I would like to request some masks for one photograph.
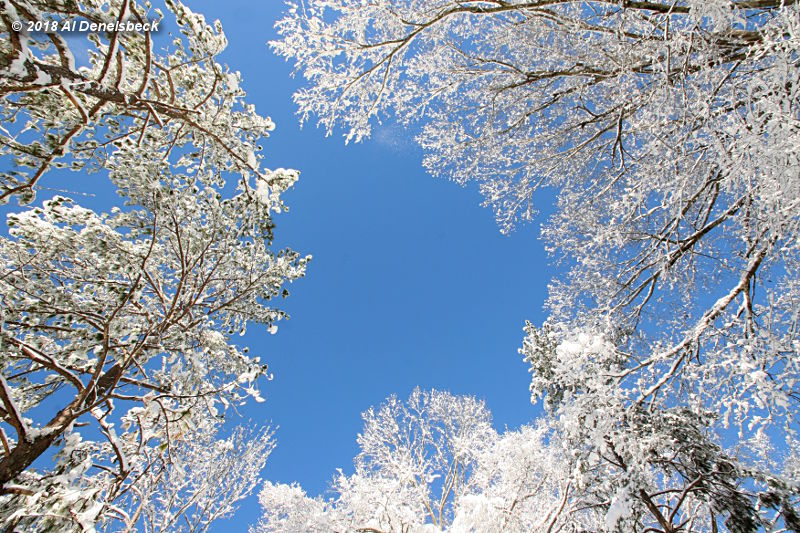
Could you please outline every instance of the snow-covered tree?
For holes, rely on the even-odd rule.
[[[290,250],[272,251],[272,213],[284,209],[279,195],[297,179],[297,171],[262,169],[259,142],[274,126],[245,102],[239,76],[214,60],[227,44],[219,23],[211,25],[178,1],[165,1],[172,15],[161,22],[176,25],[181,31],[158,52],[155,35],[134,31],[94,31],[68,42],[59,31],[27,32],[28,22],[86,20],[98,23],[159,21],[163,14],[133,0],[10,0],[0,3],[3,37],[0,41],[0,198],[29,203],[50,169],[103,170],[115,185],[126,206],[98,214],[60,195],[7,217],[10,236],[0,238],[0,393],[0,524],[3,529],[34,531],[88,531],[93,530],[202,531],[252,490],[272,445],[269,430],[219,436],[227,408],[252,398],[260,402],[257,380],[268,375],[266,365],[230,340],[250,323],[264,324],[273,334],[284,314],[269,301],[288,294],[284,284],[303,276],[307,259]]]
[[[0,118],[4,127],[0,133],[0,156],[13,157],[14,166],[0,171],[0,201],[17,195],[23,202],[31,202],[40,179],[53,167],[82,168],[108,168],[110,157],[130,157],[134,159],[146,149],[166,159],[170,157],[201,179],[216,179],[221,171],[254,175],[257,190],[279,208],[278,194],[295,180],[296,172],[261,170],[258,141],[275,127],[269,118],[258,115],[252,105],[244,102],[239,76],[214,60],[228,44],[218,20],[212,24],[177,0],[164,0],[174,17],[164,19],[162,12],[134,0],[3,0],[0,11],[5,36],[0,42]],[[99,24],[159,22],[160,33],[129,31],[84,33],[85,40],[66,40],[62,31],[28,31],[31,23],[54,22],[58,28],[69,22],[85,21]],[[176,30],[181,34],[168,40],[163,37]],[[21,30],[14,30],[14,23],[21,23]],[[151,157],[153,165],[161,158]],[[80,46],[79,54],[71,46]]]
[[[337,474],[332,485],[333,498],[309,497],[300,486],[267,482],[259,495],[264,514],[250,533],[303,531],[316,532],[509,532],[670,531],[674,532],[759,531],[797,531],[796,490],[781,477],[743,467],[739,457],[729,456],[708,438],[708,421],[684,408],[640,413],[622,421],[613,416],[620,399],[584,393],[586,399],[541,419],[536,425],[498,433],[488,427],[489,414],[482,402],[437,391],[421,394],[417,389],[405,406],[392,397],[378,410],[365,413],[365,429],[358,439],[361,447],[352,475]],[[444,423],[474,430],[439,433],[443,423],[440,410],[419,409],[421,397],[423,405],[435,398],[450,412]],[[464,442],[468,444],[460,481],[451,481],[460,464],[453,458]],[[581,339],[586,347],[599,352],[601,341],[584,335]],[[590,446],[587,434],[603,444]],[[450,493],[438,492],[451,486]]]
[[[371,409],[364,413],[364,430],[357,438],[361,451],[355,459],[355,472],[348,476],[341,473],[335,477],[332,489],[336,495],[336,500],[310,499],[300,487],[267,483],[260,496],[265,513],[256,531],[413,531],[428,526],[431,531],[443,530],[451,523],[456,512],[454,507],[462,496],[472,490],[472,481],[478,458],[497,438],[491,424],[490,414],[483,403],[471,397],[461,397],[434,390],[428,392],[415,389],[405,403],[391,396],[377,410]]]
[[[597,531],[604,522],[604,514],[597,507],[587,506],[577,496],[580,487],[573,476],[577,463],[574,453],[561,442],[559,434],[551,429],[547,423],[540,421],[536,426],[525,426],[518,430],[507,430],[499,436],[491,446],[486,448],[478,459],[470,492],[459,498],[457,512],[449,532],[510,532]]]
[[[396,532],[449,531],[454,532],[557,531],[569,526],[568,518],[588,531],[603,523],[603,515],[594,509],[578,507],[571,473],[576,464],[574,458],[558,441],[559,436],[544,424],[498,434],[490,425],[491,415],[483,403],[469,396],[458,396],[434,390],[425,393],[417,389],[404,404],[392,396],[376,411],[371,409],[364,414],[365,428],[358,438],[361,450],[355,461],[355,472],[349,476],[339,473],[332,485],[333,499],[311,498],[297,485],[266,483],[260,495],[264,513],[257,526],[250,532],[328,531]]]
[[[471,475],[478,456],[496,436],[491,424],[490,414],[483,403],[471,397],[458,397],[445,392],[415,389],[405,403],[392,396],[376,410],[370,409],[364,415],[364,429],[357,439],[361,450],[355,461],[355,473],[351,476],[339,476],[334,483],[342,506],[348,510],[347,517],[354,525],[362,524],[383,529],[402,530],[409,527],[429,523],[441,528],[453,519],[453,502],[470,489]]]
[[[310,83],[295,96],[304,120],[314,115],[328,131],[343,125],[348,140],[369,136],[371,121],[391,113],[404,124],[417,124],[428,170],[461,183],[477,182],[505,232],[518,220],[533,218],[536,190],[546,186],[558,192],[558,204],[542,235],[569,272],[552,283],[547,306],[551,317],[543,330],[529,325],[523,351],[532,364],[534,397],[549,404],[551,424],[579,457],[585,503],[605,510],[610,528],[664,531],[799,528],[796,506],[800,483],[797,470],[800,338],[800,6],[789,0],[558,1],[554,0],[323,0],[292,4],[278,27],[282,40],[272,44]]]
[[[630,364],[628,355],[601,333],[539,330],[530,325],[523,350],[532,365],[534,398],[545,397],[550,428],[559,435],[563,447],[575,456],[576,468],[570,479],[578,489],[572,497],[583,506],[604,509],[607,531],[724,531],[743,532],[800,530],[797,440],[792,412],[774,420],[761,420],[758,409],[768,410],[754,384],[748,395],[730,395],[726,400],[750,415],[737,422],[725,420],[727,412],[713,410],[715,396],[707,391],[717,383],[682,376],[657,395],[645,396],[654,379],[662,379],[658,373],[643,371]],[[753,377],[731,371],[722,387]]]
[[[220,439],[217,431],[196,430],[186,435],[169,454],[162,454],[144,470],[136,473],[143,477],[124,497],[123,507],[131,512],[130,523],[141,523],[140,531],[159,533],[206,531],[214,520],[230,516],[234,510],[234,504],[251,493],[259,478],[259,474],[274,446],[271,432],[265,429],[255,432],[238,427],[228,438]]]

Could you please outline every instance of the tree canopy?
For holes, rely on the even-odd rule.
[[[364,428],[358,439],[360,452],[355,459],[355,472],[348,476],[339,471],[332,484],[333,498],[309,498],[298,485],[266,483],[259,496],[265,513],[252,532],[409,531],[535,531],[563,526],[569,488],[565,475],[574,464],[550,438],[554,437],[544,425],[528,426],[499,434],[491,426],[491,415],[484,403],[468,396],[455,396],[446,392],[415,389],[405,403],[392,396],[379,407],[363,414]],[[602,523],[602,516],[592,509],[576,511],[585,527],[590,529]]]
[[[0,239],[0,408],[0,523],[4,530],[53,531],[135,530],[154,531],[205,531],[213,519],[230,513],[235,503],[251,492],[273,444],[268,428],[222,435],[220,427],[229,408],[250,398],[261,402],[257,381],[269,375],[265,363],[230,338],[255,322],[274,332],[285,314],[271,301],[289,294],[284,285],[304,275],[307,258],[291,250],[272,250],[273,213],[285,209],[279,195],[297,180],[297,171],[262,168],[259,143],[275,126],[245,101],[239,75],[215,61],[227,42],[219,23],[210,24],[179,1],[166,1],[169,15],[135,0],[92,1],[16,0],[2,3],[0,11],[5,36],[0,43],[0,199],[30,203],[50,170],[103,171],[117,188],[121,203],[108,212],[94,212],[61,195],[7,217],[10,235]],[[68,42],[59,31],[27,32],[27,22],[84,20],[99,22],[160,20],[164,17],[181,31],[166,42],[147,32],[90,32]]]
[[[479,188],[503,232],[534,219],[542,189],[557,193],[554,213],[542,227],[542,237],[564,271],[550,285],[545,323],[525,325],[521,354],[531,370],[531,399],[545,410],[535,425],[498,433],[484,404],[474,398],[416,389],[405,403],[394,397],[366,413],[353,473],[334,476],[332,498],[310,497],[297,485],[267,483],[260,495],[265,512],[256,531],[585,531],[710,532],[800,531],[800,126],[800,5],[794,0],[291,0],[272,46],[308,83],[294,95],[302,121],[315,120],[329,133],[343,130],[346,142],[365,140],[377,120],[396,120],[413,127],[430,173]],[[274,213],[286,210],[280,196],[299,179],[295,170],[263,168],[260,142],[275,126],[246,100],[239,75],[216,60],[227,44],[222,28],[176,0],[164,0],[165,12],[138,0],[4,0],[0,6],[0,200],[21,206],[7,217],[8,235],[0,238],[0,525],[4,530],[61,531],[203,531],[252,491],[273,444],[270,428],[227,431],[222,422],[242,401],[262,401],[258,388],[269,368],[232,337],[258,323],[274,334],[285,313],[272,302],[287,295],[286,285],[303,276],[309,256],[273,248]],[[104,213],[88,209],[65,196],[35,197],[55,169],[103,173],[117,189],[120,204]],[[99,23],[169,21],[179,34],[92,31],[69,41],[54,27],[76,19]]]

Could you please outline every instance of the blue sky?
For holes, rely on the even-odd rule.
[[[290,78],[291,65],[273,55],[265,42],[276,37],[273,26],[284,6],[281,1],[193,1],[190,6],[211,20],[220,18],[230,44],[221,60],[241,73],[249,101],[275,121],[278,129],[264,143],[266,166],[300,169],[300,182],[285,197],[292,211],[277,218],[276,244],[314,255],[306,277],[293,285],[285,307],[293,319],[281,323],[278,335],[267,335],[262,328],[252,328],[244,340],[268,362],[275,378],[264,387],[267,403],[250,405],[241,413],[256,422],[269,421],[278,426],[277,445],[263,475],[272,481],[298,482],[311,494],[323,494],[337,468],[350,472],[361,425],[360,413],[393,393],[405,398],[415,386],[444,389],[485,399],[498,428],[519,426],[538,414],[528,398],[529,374],[517,351],[522,341],[524,320],[540,323],[547,282],[552,273],[538,237],[539,221],[526,225],[507,237],[500,234],[489,209],[482,208],[477,190],[430,177],[421,167],[421,153],[408,132],[391,123],[378,127],[373,138],[361,144],[345,146],[340,134],[328,138],[311,123],[300,129],[290,96],[303,80]],[[219,523],[214,532],[255,522],[260,509],[253,497],[230,520]]]

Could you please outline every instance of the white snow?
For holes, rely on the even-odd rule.
[[[629,516],[632,511],[631,500],[630,500],[627,488],[620,488],[617,492],[609,508],[605,518],[605,522],[606,528],[610,531],[615,530],[618,522],[622,519]]]
[[[247,153],[247,163],[250,168],[254,170],[258,170],[258,162],[255,153],[251,148]]]

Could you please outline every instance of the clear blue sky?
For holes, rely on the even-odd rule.
[[[276,37],[273,26],[284,6],[279,0],[191,1],[192,8],[222,22],[230,46],[220,60],[241,73],[249,101],[278,124],[272,136],[264,142],[267,167],[298,168],[302,174],[296,188],[285,196],[292,211],[277,218],[276,242],[314,256],[306,277],[293,285],[285,307],[292,317],[274,336],[252,327],[244,340],[269,363],[275,379],[264,387],[267,403],[248,405],[243,416],[277,425],[277,447],[268,462],[263,476],[279,483],[297,481],[311,494],[324,493],[337,467],[350,472],[361,422],[360,413],[393,393],[405,398],[416,385],[474,395],[485,400],[498,428],[519,426],[538,414],[529,401],[529,374],[518,353],[525,318],[540,324],[547,281],[553,272],[538,240],[539,222],[524,226],[508,237],[500,234],[489,209],[482,208],[477,190],[430,177],[421,167],[421,153],[408,132],[393,124],[377,128],[373,138],[361,144],[345,146],[340,135],[327,137],[311,123],[300,129],[290,96],[303,80],[290,78],[291,65],[273,55],[265,42]],[[233,519],[216,525],[214,532],[242,528],[256,520],[259,510],[255,497],[244,503]]]

